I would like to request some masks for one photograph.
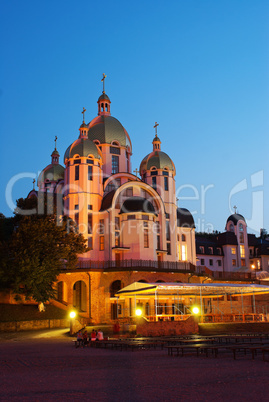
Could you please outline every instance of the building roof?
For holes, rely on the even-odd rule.
[[[152,203],[147,199],[142,197],[130,197],[123,202],[120,213],[135,213],[140,212],[150,214],[156,214],[155,210]]]
[[[173,162],[169,156],[164,152],[156,150],[155,150],[143,158],[143,159],[140,165],[140,174],[144,173],[142,172],[148,170],[149,170],[154,167],[158,169],[163,169],[167,168],[175,172],[175,167]]]
[[[227,220],[227,224],[230,220],[231,221],[236,225],[238,224],[236,223],[240,220],[245,222],[245,218],[240,214],[232,214],[234,215],[230,215]]]
[[[223,256],[223,252],[222,248],[218,243],[216,236],[208,237],[198,236],[197,235],[195,239],[196,241],[196,253],[198,254],[219,256]],[[200,246],[204,247],[204,253],[201,253]]]
[[[65,170],[63,166],[59,164],[51,164],[42,170],[38,178],[38,187],[42,181],[43,183],[45,180],[57,182],[60,180],[64,179],[64,170]]]
[[[189,210],[185,208],[177,208],[177,226],[180,227],[195,228],[195,225],[193,217]]]
[[[110,144],[114,141],[116,141],[122,146],[129,146],[131,149],[131,141],[129,136],[127,132],[120,122],[115,118],[111,116],[104,115],[100,115],[95,118],[89,123],[89,127],[88,138],[92,140],[92,141],[97,140],[102,144],[107,143],[105,144]]]
[[[219,245],[238,245],[237,237],[236,236],[234,232],[227,231],[216,235],[217,236],[217,240]]]
[[[113,190],[109,192],[110,193],[105,194],[102,200],[100,211],[104,211],[110,208],[111,208],[114,195],[116,191],[116,189]]]
[[[259,238],[258,240],[257,238],[256,248],[258,249],[257,252],[258,256],[265,255],[269,255],[269,240]]]
[[[147,283],[135,282],[118,291],[115,295],[116,297],[125,296],[130,297],[142,294],[151,295],[155,298],[155,292],[159,295],[184,295],[190,297],[200,296],[205,297],[214,297],[217,295],[225,295],[223,294],[236,295],[238,294],[243,295],[264,294],[269,293],[269,286],[254,284],[237,284],[215,283],[198,284],[190,283]]]
[[[110,99],[106,93],[102,93],[98,99],[97,103],[98,102],[102,100],[106,100],[110,101]]]
[[[98,159],[102,159],[102,155],[101,152],[95,143],[91,140],[87,138],[79,138],[68,147],[65,153],[64,157],[64,161],[67,159],[72,158],[77,154],[81,157],[86,157],[90,155],[93,155],[93,157]]]
[[[257,239],[257,237],[253,234],[247,234],[248,240],[248,245],[251,246],[256,246],[258,243],[259,239]]]

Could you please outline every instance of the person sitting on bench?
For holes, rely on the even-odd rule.
[[[96,340],[101,341],[99,340],[104,340],[103,333],[100,328],[98,331]]]

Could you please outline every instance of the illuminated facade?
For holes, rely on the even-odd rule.
[[[52,302],[62,308],[75,307],[93,323],[103,323],[132,316],[134,307],[131,299],[124,304],[119,303],[115,295],[120,289],[136,282],[166,282],[199,283],[205,279],[195,265],[201,265],[201,258],[196,262],[195,227],[193,217],[188,210],[177,206],[175,183],[176,170],[173,161],[162,149],[162,144],[157,132],[157,122],[155,126],[155,135],[152,142],[152,150],[142,159],[139,170],[132,171],[131,159],[132,153],[132,143],[127,131],[117,119],[111,116],[111,102],[104,90],[98,100],[98,114],[89,123],[85,123],[85,109],[83,109],[83,121],[79,129],[79,136],[66,150],[64,157],[64,166],[60,165],[56,144],[51,156],[51,163],[41,173],[38,179],[38,191],[32,190],[28,197],[38,196],[44,192],[60,195],[64,205],[64,213],[74,220],[78,230],[87,240],[89,251],[79,257],[79,264],[77,269],[60,273],[57,284],[57,300]],[[246,226],[240,231],[240,225],[235,224],[233,232],[227,221],[227,231],[240,240],[243,232],[244,242],[239,244],[246,246],[247,242]],[[233,264],[232,259],[228,262],[224,242],[219,248],[217,259],[221,259],[222,264]],[[238,246],[236,250],[237,258],[249,265],[248,253]],[[166,305],[166,309],[172,309],[172,305]]]
[[[83,109],[83,122],[79,129],[79,137],[67,149],[64,156],[64,166],[59,165],[59,155],[56,146],[51,156],[51,163],[41,173],[38,179],[39,192],[62,194],[63,198],[64,212],[76,222],[78,230],[87,240],[89,251],[79,257],[79,266],[77,271],[60,274],[57,286],[59,304],[76,307],[95,322],[108,322],[116,316],[114,295],[117,290],[135,281],[184,281],[187,275],[194,270],[196,262],[194,219],[188,210],[177,207],[175,184],[176,169],[172,160],[161,148],[161,142],[157,134],[157,123],[154,127],[156,131],[152,143],[152,151],[142,159],[139,170],[140,178],[137,171],[133,174],[131,165],[132,143],[127,131],[117,119],[111,116],[111,102],[104,90],[98,101],[98,115],[87,124],[84,119],[85,109]],[[37,196],[38,192],[33,190],[28,197]]]

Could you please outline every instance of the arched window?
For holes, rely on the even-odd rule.
[[[115,297],[115,293],[116,293],[122,288],[121,283],[121,281],[119,280],[115,280],[117,281],[112,282],[110,286],[110,297]]]
[[[240,223],[239,226],[239,230],[240,232],[244,231],[244,228],[242,223]]]
[[[228,231],[233,232],[234,232],[234,227],[233,223],[230,223],[229,228],[228,226]]]
[[[186,242],[184,241],[186,241],[186,237],[183,233],[181,237],[182,241]]]
[[[142,279],[137,282],[141,283],[148,283],[146,280]]]

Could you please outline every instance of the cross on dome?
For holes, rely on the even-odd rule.
[[[101,80],[103,83],[103,95],[105,92],[105,78],[108,77],[104,74],[106,73],[103,73],[103,78]]]
[[[86,111],[86,110],[83,106],[83,109],[81,113],[83,114],[83,123],[85,123],[85,116],[84,115]]]
[[[155,135],[157,138],[157,128],[159,125],[156,121],[154,126],[153,126],[155,129]]]
[[[57,141],[58,137],[56,135],[55,137],[55,141],[54,139],[55,143],[55,151],[57,149],[56,146]]]

